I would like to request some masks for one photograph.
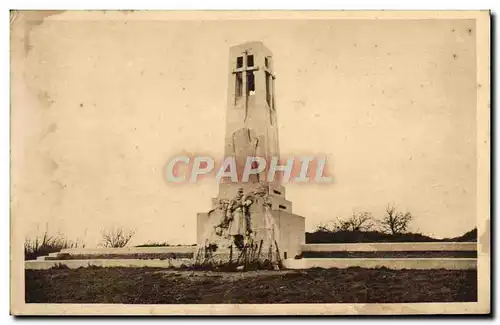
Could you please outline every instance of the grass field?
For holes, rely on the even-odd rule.
[[[150,304],[203,303],[207,304],[220,303],[394,303],[417,302],[461,302],[477,300],[477,272],[473,270],[402,270],[353,268],[345,269],[319,269],[276,271],[220,272],[156,269],[156,268],[89,268],[75,269],[26,270],[26,303],[107,303]]]

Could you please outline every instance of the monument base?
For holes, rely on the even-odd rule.
[[[197,250],[194,263],[201,264],[223,265],[227,264],[242,265],[256,264],[263,265],[279,265],[283,259],[293,258],[301,253],[301,245],[305,243],[305,218],[278,208],[283,205],[272,205],[273,199],[266,193],[259,195],[254,193],[243,196],[242,191],[238,198],[228,203],[218,205],[208,213],[199,213],[197,217]],[[226,204],[237,207],[236,203],[241,203],[237,209],[233,209]]]

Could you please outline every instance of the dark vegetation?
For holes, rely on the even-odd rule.
[[[138,245],[134,246],[136,247],[164,247],[173,246],[171,245],[170,245],[166,242],[149,242],[144,244]]]
[[[449,238],[443,239],[443,241],[458,242],[476,242],[477,240],[477,228],[474,228],[474,229],[466,233],[461,236],[453,238]]]
[[[321,252],[309,251],[305,251],[300,256],[304,258],[477,258],[477,251],[328,251]]]
[[[24,254],[25,260],[33,260],[40,256],[46,256],[52,253],[59,252],[63,249],[76,248],[85,248],[85,244],[80,240],[73,241],[68,239],[63,235],[59,234],[51,235],[47,225],[42,235],[37,235],[33,238],[26,238],[24,245]],[[101,230],[101,247],[117,248],[124,247],[128,244],[135,233],[135,231],[123,227],[113,228]]]
[[[315,269],[286,271],[214,272],[181,270],[181,271],[150,268],[105,268],[92,267],[76,269],[56,268],[48,270],[26,270],[25,299],[27,303],[102,303],[137,304],[172,304],[263,303],[399,303],[422,302],[454,302],[477,301],[477,272],[473,270],[392,270],[384,268],[374,269],[353,268],[345,269]]]
[[[461,236],[452,238],[440,239],[433,238],[419,233],[406,233],[394,235],[381,232],[376,230],[368,231],[337,231],[333,230],[329,231],[322,230],[318,230],[312,233],[306,232],[306,243],[353,243],[386,242],[477,242],[477,229],[474,229]]]
[[[477,229],[474,229],[461,236],[452,238],[438,239],[418,233],[409,232],[410,225],[414,217],[410,212],[404,212],[398,211],[394,205],[388,204],[386,208],[385,214],[379,219],[374,218],[370,212],[354,213],[346,218],[338,218],[329,224],[319,224],[315,232],[306,232],[306,243],[357,243],[390,242],[473,242],[477,241]]]
[[[187,245],[185,244],[179,244],[175,245],[169,244],[166,242],[150,242],[144,244],[133,246],[136,247],[171,247],[190,246],[196,246],[196,244]]]
[[[192,253],[145,253],[123,254],[71,254],[61,253],[54,257],[47,257],[46,260],[71,260],[94,259],[156,259],[163,260],[167,259],[188,258],[192,258],[194,254]]]
[[[43,234],[37,235],[33,238],[25,238],[24,251],[25,260],[33,260],[40,256],[46,256],[52,253],[59,252],[63,249],[74,248],[85,248],[85,244],[80,240],[70,240],[61,234],[50,235],[47,226]],[[120,248],[125,247],[128,245],[135,234],[134,230],[121,227],[114,227],[101,230],[101,239],[100,246],[110,248]],[[175,245],[171,245],[166,242],[149,242],[144,244],[135,246],[136,247],[170,247],[187,246],[182,244]],[[63,254],[61,258],[57,259],[75,259],[71,257],[65,258]],[[109,258],[118,258],[116,257],[110,256]],[[179,258],[187,256],[176,256]],[[109,257],[100,257],[104,259]],[[193,244],[189,246],[197,246]]]
[[[31,239],[26,239],[24,245],[24,252],[25,260],[33,260],[40,256],[45,256],[51,253],[59,252],[63,249],[85,247],[85,246],[82,242],[78,240],[74,241],[70,240],[59,234],[57,235],[49,235],[48,230],[45,230],[43,234],[35,236],[35,238]]]

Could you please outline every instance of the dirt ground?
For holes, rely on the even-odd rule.
[[[461,302],[477,300],[477,272],[473,270],[402,270],[353,268],[345,269],[317,269],[274,271],[218,272],[156,269],[152,268],[94,268],[35,270],[26,270],[26,287],[25,298],[27,303],[115,303],[138,304],[164,304],[187,303],[199,304],[228,303],[399,303],[411,302]]]

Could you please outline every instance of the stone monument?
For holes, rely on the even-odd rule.
[[[223,177],[219,183],[218,197],[212,199],[212,209],[207,213],[199,213],[197,217],[197,252],[195,259],[197,264],[233,265],[246,267],[250,265],[266,265],[279,269],[282,259],[293,258],[301,252],[301,246],[305,241],[305,218],[292,213],[292,203],[285,198],[285,189],[280,183],[278,179],[269,181],[265,171],[251,176],[245,183],[239,177],[237,182]],[[260,42],[249,42],[230,48],[229,63],[225,147],[225,157],[234,157],[239,175],[248,157],[263,157],[268,163],[274,157],[279,157],[279,145],[276,104],[274,87],[276,79],[273,68],[274,63],[272,53]]]

